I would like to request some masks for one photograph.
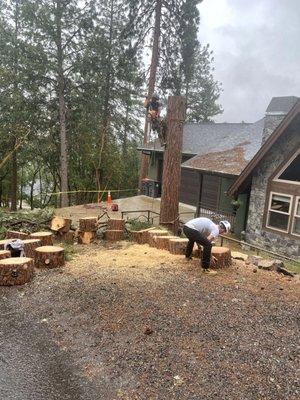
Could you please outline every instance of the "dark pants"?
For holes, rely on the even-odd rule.
[[[204,269],[208,269],[210,265],[211,253],[212,244],[211,243],[208,239],[195,229],[192,229],[186,226],[183,226],[183,231],[186,236],[189,240],[189,241],[186,248],[186,254],[185,252],[186,257],[190,257],[192,255],[193,247],[195,242],[198,244],[203,246],[202,262],[202,266]]]

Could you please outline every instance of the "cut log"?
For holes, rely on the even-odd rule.
[[[8,258],[11,258],[11,254],[10,251],[6,250],[0,250],[0,260]]]
[[[144,244],[148,243],[149,239],[149,232],[155,230],[155,228],[151,227],[153,228],[150,228],[138,231],[130,231],[130,236],[131,240],[132,240],[139,244]]]
[[[171,254],[181,254],[181,255],[185,254],[186,247],[188,242],[188,239],[184,238],[180,238],[176,237],[178,238],[170,238],[169,245],[169,250]]]
[[[35,232],[30,235],[30,238],[34,239],[38,239],[42,241],[41,242],[42,246],[52,246],[53,244],[53,234],[50,232]]]
[[[15,231],[9,230],[6,233],[6,238],[9,239],[19,239],[23,240],[29,238],[29,234],[22,232]]]
[[[168,235],[164,236],[156,236],[155,243],[155,247],[162,250],[169,250],[169,245],[170,239],[174,239],[177,237],[175,236],[171,236]]]
[[[62,247],[54,246],[42,246],[35,249],[35,266],[39,268],[55,268],[60,267],[65,265],[65,259],[64,250]]]
[[[66,218],[57,216],[53,218],[51,222],[51,227],[49,228],[53,231],[58,232],[61,234],[68,232],[70,230],[72,221],[70,218]]]
[[[124,231],[122,230],[107,230],[105,234],[105,236],[106,240],[111,241],[119,241],[124,239]]]
[[[203,251],[201,247],[196,247],[193,251],[192,255],[193,257],[201,259],[202,257]]]
[[[94,231],[87,232],[79,231],[78,232],[78,242],[79,244],[83,244],[87,245],[91,244],[94,240],[96,236],[96,232]]]
[[[27,240],[23,240],[24,246],[24,252],[26,257],[33,258],[34,260],[35,254],[35,250],[36,248],[41,246],[42,245],[41,240],[37,239],[25,239]]]
[[[156,237],[159,236],[166,236],[170,233],[166,230],[161,230],[155,229],[157,230],[152,230],[148,232],[148,244],[152,247],[156,247]]]
[[[0,260],[0,285],[5,286],[21,285],[31,280],[34,274],[34,261],[32,258],[22,257],[17,258],[8,258]]]
[[[127,222],[123,219],[109,219],[108,222],[108,230],[120,230],[124,231],[125,226],[125,222]]]
[[[231,252],[229,248],[225,247],[212,246],[212,256],[215,257],[216,261],[214,266],[212,267],[218,269],[230,267],[232,263]]]
[[[97,229],[97,218],[95,217],[85,217],[79,219],[79,230],[82,232],[89,232],[96,231]]]

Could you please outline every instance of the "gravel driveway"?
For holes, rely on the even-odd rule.
[[[205,276],[199,272],[197,259],[187,263],[181,256],[173,256],[166,252],[144,246],[124,242],[119,245],[110,246],[101,244],[86,247],[78,246],[76,257],[60,270],[40,270],[32,282],[22,287],[0,288],[1,312],[0,399],[11,400],[112,400],[116,399],[141,400],[300,400],[299,379],[299,279],[283,277],[273,272],[257,271],[240,261],[215,277]]]

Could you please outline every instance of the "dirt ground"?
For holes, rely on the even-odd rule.
[[[32,282],[20,288],[0,288],[2,329],[0,337],[2,346],[0,382],[0,398],[8,400],[57,400],[68,399],[115,400],[119,399],[136,400],[295,400],[300,398],[299,365],[299,278],[289,278],[272,272],[262,271],[237,260],[230,269],[221,271],[214,277],[202,275],[197,260],[187,262],[182,256],[172,256],[168,252],[126,242],[113,245],[102,243],[89,246],[76,246],[77,252],[72,260],[61,270],[40,270]]]

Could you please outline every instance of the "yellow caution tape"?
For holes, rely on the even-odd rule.
[[[66,194],[85,193],[104,193],[111,192],[109,193],[120,192],[136,191],[140,190],[137,188],[133,188],[135,189],[123,189],[117,190],[119,189],[109,190],[82,190],[72,191],[58,192],[46,193],[42,193],[42,195],[49,195],[47,196],[56,195]],[[34,196],[40,196],[40,194],[38,194]]]

